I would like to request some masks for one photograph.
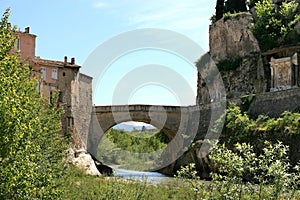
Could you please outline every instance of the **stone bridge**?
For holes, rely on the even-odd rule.
[[[95,110],[98,121],[103,131],[105,132],[113,126],[122,122],[131,121],[144,122],[150,124],[163,131],[169,138],[169,139],[173,139],[177,132],[182,121],[183,122],[182,126],[185,126],[188,121],[189,114],[188,107],[168,106],[139,105],[127,105],[123,106],[99,106],[95,107]]]
[[[207,131],[209,126],[213,125],[209,122],[219,118],[219,113],[211,110],[217,106],[211,104],[207,104],[209,105],[180,107],[181,106],[170,106],[148,105],[127,105],[105,106],[95,106],[93,111],[88,140],[88,151],[94,155],[97,155],[97,148],[103,135],[112,127],[117,124],[128,121],[134,121],[148,123],[163,131],[171,141],[168,145],[168,151],[173,153],[175,155],[183,147],[189,143],[195,138],[197,134],[203,138]],[[216,113],[216,115],[211,116],[211,113]],[[220,109],[220,106],[216,107]]]

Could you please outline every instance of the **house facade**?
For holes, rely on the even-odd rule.
[[[81,137],[83,136],[87,138],[91,118],[92,106],[92,77],[80,73],[81,66],[76,64],[75,58],[68,59],[65,55],[61,61],[45,59],[35,55],[36,41],[37,36],[30,33],[30,29],[28,26],[23,33],[23,31],[16,31],[16,37],[15,50],[20,51],[20,58],[30,65],[33,70],[33,76],[37,78],[39,82],[37,88],[40,94],[52,102],[55,94],[58,93],[58,106],[64,110],[61,120],[62,124],[61,135],[71,134],[73,141],[73,143],[78,149],[86,144],[85,139]]]

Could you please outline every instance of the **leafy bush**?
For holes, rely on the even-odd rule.
[[[259,155],[254,152],[251,145],[244,143],[236,143],[234,151],[227,149],[223,143],[223,145],[215,144],[210,153],[210,157],[216,171],[212,173],[213,181],[224,186],[226,185],[231,186],[219,191],[225,195],[229,195],[232,197],[239,198],[250,191],[252,198],[257,198],[261,199],[266,198],[272,198],[277,199],[281,197],[292,199],[299,186],[300,175],[299,166],[294,167],[294,171],[291,171],[291,166],[288,161],[287,155],[288,147],[279,142],[279,143],[273,145],[269,142],[266,141],[262,154]],[[245,181],[249,181],[246,184]]]
[[[265,115],[261,115],[255,119],[251,119],[246,112],[241,111],[239,107],[233,103],[229,103],[226,112],[226,114],[222,115],[220,119],[216,121],[215,126],[215,130],[219,130],[223,128],[222,133],[219,139],[221,143],[225,143],[226,147],[233,150],[235,143],[247,143],[253,146],[254,152],[261,153],[264,145],[264,141],[269,141],[274,144],[278,141],[282,141],[284,145],[290,146],[290,150],[288,156],[291,162],[294,166],[300,158],[300,156],[297,152],[299,151],[300,127],[300,113],[294,113],[287,111],[283,113],[280,117],[276,118],[271,118]],[[225,119],[225,125],[223,123]]]
[[[63,155],[64,141],[57,135],[61,127],[60,122],[61,110],[57,109],[55,104],[51,105],[44,99],[40,97],[36,89],[37,81],[31,77],[31,72],[29,66],[25,65],[19,59],[19,54],[10,53],[14,46],[15,41],[14,32],[8,25],[9,10],[6,10],[0,23],[0,122],[0,172],[0,199],[58,199],[62,191],[59,186],[58,179],[62,177],[64,166],[62,161]]]
[[[286,110],[280,117],[276,118],[271,118],[265,115],[261,115],[256,119],[250,119],[246,112],[242,112],[238,106],[233,103],[229,103],[228,107],[226,111],[226,115],[223,115],[222,118],[226,117],[225,118],[225,126],[222,135],[222,141],[228,144],[234,144],[238,142],[244,142],[248,143],[253,144],[257,143],[258,141],[262,141],[266,140],[275,141],[279,139],[285,143],[290,137],[287,136],[293,136],[300,135],[300,113],[293,113]]]
[[[195,199],[297,199],[300,193],[299,189],[300,175],[299,166],[297,166],[292,169],[287,158],[288,147],[279,142],[274,145],[269,142],[265,142],[262,154],[256,154],[251,145],[244,143],[237,143],[234,150],[230,150],[223,144],[221,145],[216,142],[212,142],[213,144],[209,157],[211,160],[211,168],[214,169],[212,173],[212,181],[200,181],[200,178],[196,176],[195,166],[192,162],[190,165],[181,168],[178,172],[178,178],[182,179],[185,183],[189,185],[191,191],[194,191]]]

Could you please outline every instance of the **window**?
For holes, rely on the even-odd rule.
[[[63,93],[64,92],[60,91],[58,96],[58,100],[59,102],[63,102]]]
[[[14,50],[20,50],[20,49],[21,43],[20,45],[21,42],[19,38],[18,37],[15,41]]]
[[[53,79],[57,80],[57,69],[52,69],[52,79]]]
[[[38,81],[36,88],[37,91],[40,92],[40,81]]]
[[[46,68],[45,67],[41,67],[41,71],[43,80],[45,81],[46,79]]]

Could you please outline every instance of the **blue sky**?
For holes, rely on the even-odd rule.
[[[27,26],[31,27],[30,32],[37,35],[37,42],[36,55],[47,59],[62,60],[65,55],[69,58],[75,57],[77,64],[83,65],[90,54],[100,45],[104,42],[120,34],[125,32],[143,28],[150,28],[165,29],[177,32],[190,38],[203,48],[204,52],[208,50],[208,30],[210,22],[209,19],[214,11],[215,1],[211,0],[158,0],[149,1],[127,0],[59,0],[48,1],[26,0],[0,0],[0,8],[3,12],[6,8],[11,7],[11,14],[10,21],[22,30]],[[172,91],[163,85],[155,84],[145,84],[132,92],[129,99],[118,103],[138,104],[136,103],[151,104],[158,104],[181,105],[176,94]],[[125,60],[122,56],[114,62],[114,66],[110,69],[112,73],[104,76],[105,83],[101,83],[107,91],[98,91],[94,88],[94,103],[98,105],[112,104],[113,99],[111,90],[107,89],[113,82],[117,84],[119,79],[121,79],[125,72],[117,76],[112,76],[118,71],[118,68],[126,66],[130,62],[139,58],[140,63],[134,62],[135,66],[139,65],[152,64],[152,60],[148,60],[142,56],[132,54]],[[190,63],[185,63],[179,60],[176,65],[174,60],[167,64],[163,62],[168,56],[161,54],[154,58],[156,64],[160,64],[159,60],[170,67],[174,67],[174,71],[181,74],[189,83],[195,93],[196,89],[196,71],[187,67]],[[83,66],[82,72],[94,77],[94,74],[89,71],[88,66]],[[149,55],[150,58],[156,54],[150,51],[144,51],[142,55]],[[195,99],[190,101],[185,104],[194,104]]]

